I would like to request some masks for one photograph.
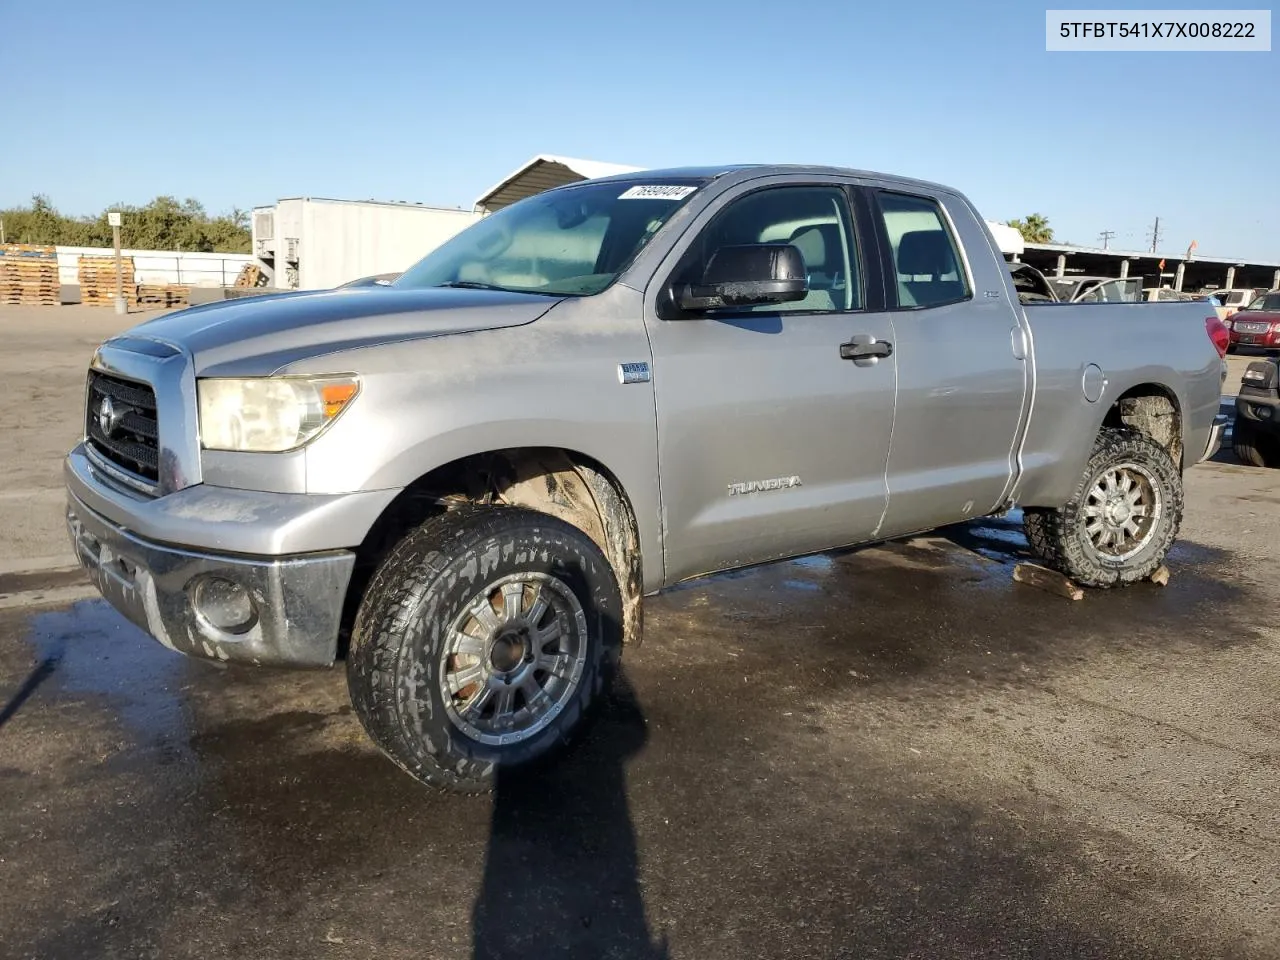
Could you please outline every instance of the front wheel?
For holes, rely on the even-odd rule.
[[[521,507],[466,508],[429,520],[405,538],[383,561],[362,600],[347,660],[348,686],[355,709],[371,739],[396,763],[423,783],[466,792],[491,790],[498,770],[523,766],[548,755],[567,742],[605,690],[616,669],[622,646],[622,599],[612,569],[600,549],[585,533],[558,519]]]
[[[1149,436],[1127,428],[1104,428],[1069,501],[1059,509],[1024,509],[1024,526],[1030,548],[1046,563],[1082,585],[1105,588],[1144,580],[1159,568],[1177,536],[1183,514],[1183,488],[1179,470],[1167,450]]]

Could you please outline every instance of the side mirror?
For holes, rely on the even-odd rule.
[[[715,251],[708,262],[701,283],[680,285],[672,292],[677,303],[683,311],[702,311],[726,307],[749,306],[802,300],[809,294],[804,258],[797,247],[788,243],[761,243],[724,246]]]

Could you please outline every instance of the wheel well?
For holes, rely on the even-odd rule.
[[[1183,438],[1181,413],[1175,396],[1164,387],[1154,384],[1143,384],[1132,388],[1118,398],[1108,411],[1103,423],[1105,427],[1128,427],[1148,435],[1167,450],[1176,464],[1181,467],[1183,460]]]
[[[582,530],[596,542],[612,566],[623,597],[624,641],[639,642],[642,625],[642,564],[638,529],[632,505],[620,483],[605,467],[586,455],[564,449],[531,447],[500,450],[473,455],[442,465],[413,481],[383,511],[358,549],[355,569],[347,592],[340,649],[343,653],[367,584],[383,557],[409,532],[429,517],[464,504],[518,505],[550,514]]]

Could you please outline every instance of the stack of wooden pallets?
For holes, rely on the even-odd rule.
[[[51,246],[14,243],[0,246],[0,304],[47,305],[56,305],[60,304],[58,269],[55,248]]]
[[[246,263],[242,268],[234,283],[234,287],[257,287],[265,284],[265,276],[260,268],[256,264]]]
[[[137,298],[139,303],[145,305],[158,305],[166,307],[188,306],[190,287],[186,285],[168,284],[139,284],[137,288]]]
[[[116,261],[114,257],[102,257],[80,256],[78,272],[82,304],[98,306],[110,306],[114,304],[116,295]],[[138,306],[138,289],[134,280],[134,266],[132,257],[123,257],[120,262],[123,282],[123,297],[128,306]]]

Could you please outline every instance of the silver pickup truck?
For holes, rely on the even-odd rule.
[[[195,657],[291,666],[345,664],[351,697],[366,730],[388,756],[420,781],[465,791],[487,790],[498,770],[532,762],[565,742],[605,691],[625,645],[640,640],[642,598],[698,575],[914,533],[1021,507],[1031,548],[1082,585],[1109,587],[1141,580],[1158,568],[1180,528],[1184,470],[1218,449],[1225,328],[1202,303],[1023,304],[991,234],[965,196],[937,184],[834,168],[745,166],[648,171],[557,188],[500,210],[448,241],[388,286],[261,297],[202,306],[147,321],[100,346],[88,372],[84,439],[65,460],[69,526],[76,553],[114,607],[165,645]]]

